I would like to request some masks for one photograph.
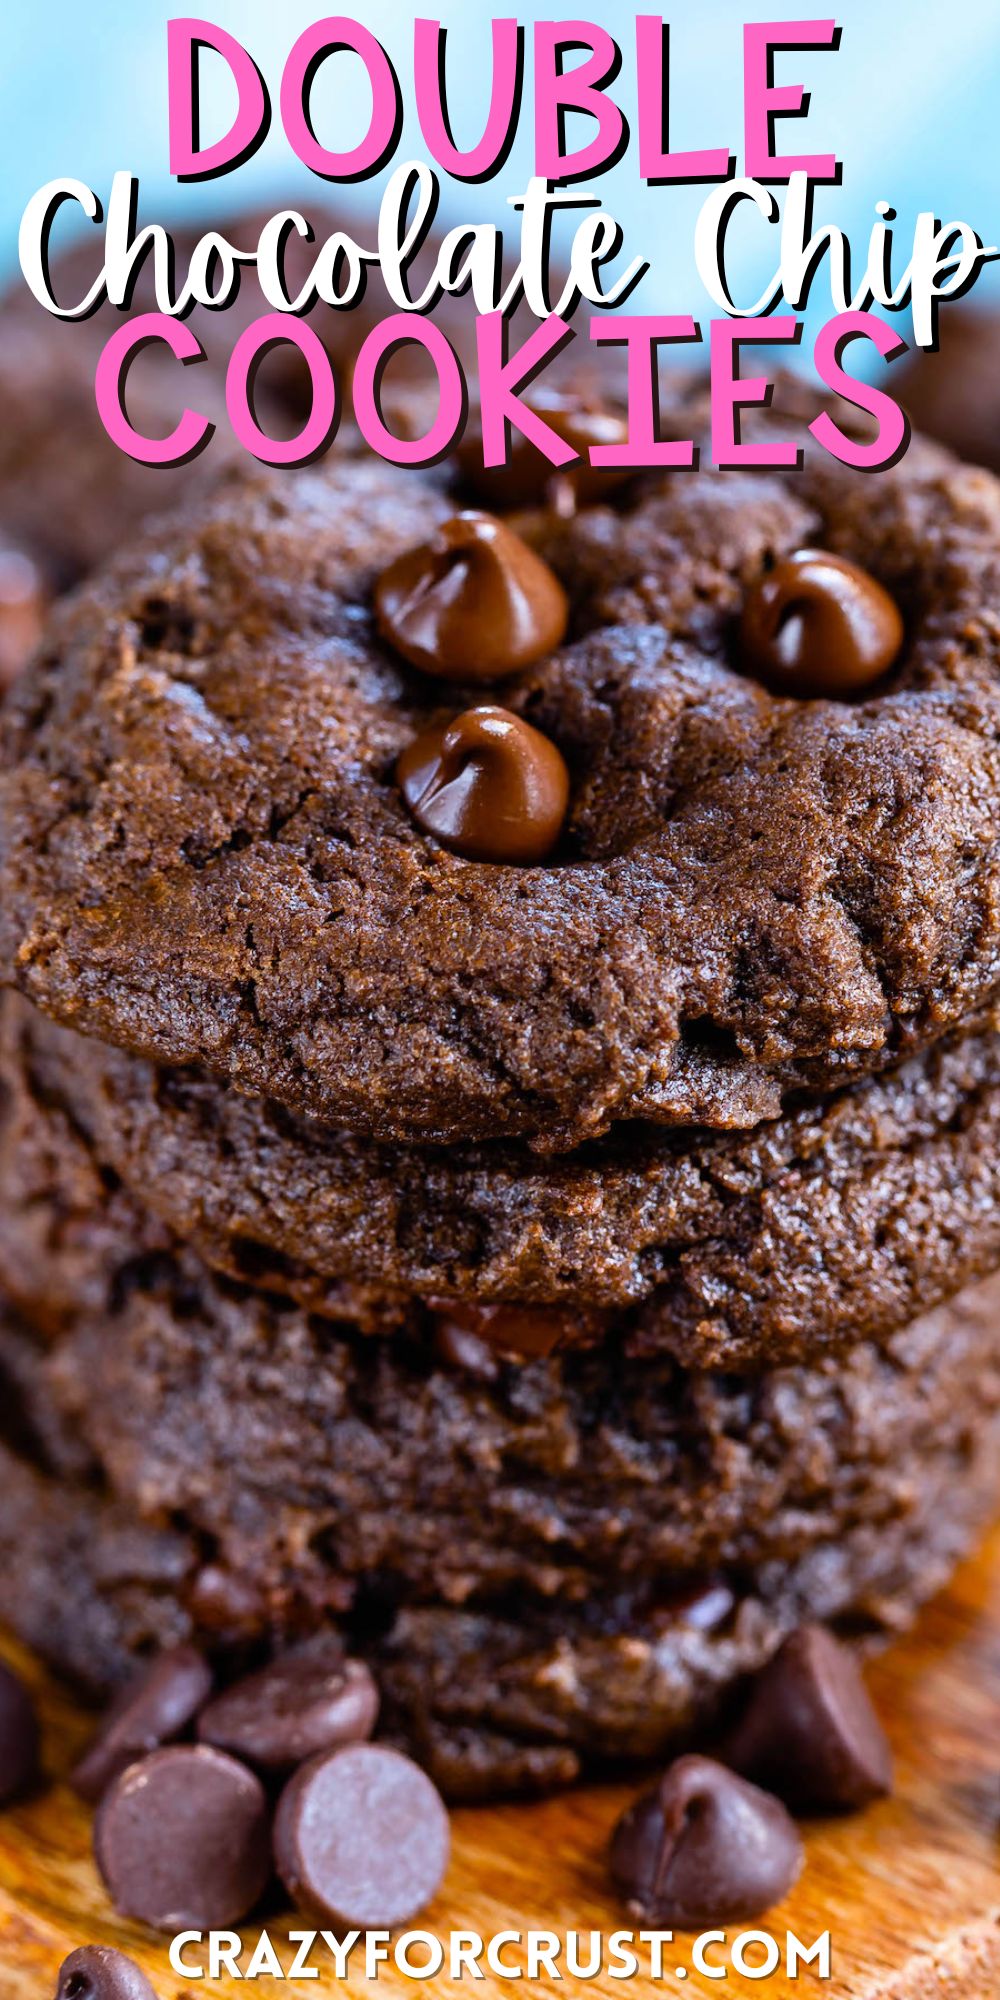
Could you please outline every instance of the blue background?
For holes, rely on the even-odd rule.
[[[141,175],[140,220],[203,215],[205,228],[247,201],[315,207],[332,195],[363,219],[381,183],[335,190],[298,167],[285,140],[276,108],[282,62],[298,33],[324,10],[313,0],[204,0],[200,10],[246,44],[263,71],[275,110],[270,135],[256,157],[231,177],[178,189],[167,170],[166,20],[184,9],[154,0],[9,0],[4,13],[0,91],[0,272],[16,271],[16,231],[24,203],[40,184],[58,175],[80,176],[104,198],[116,167]],[[844,32],[840,52],[790,53],[778,58],[778,82],[804,82],[814,95],[808,123],[780,123],[779,150],[836,151],[844,163],[843,187],[819,192],[815,220],[834,220],[852,232],[860,270],[877,199],[896,205],[900,246],[907,246],[917,209],[966,218],[991,243],[1000,229],[996,136],[1000,105],[1000,4],[993,0],[843,0],[834,13]],[[742,172],[742,21],[769,13],[746,0],[682,0],[663,10],[672,28],[671,144],[676,148],[730,144]],[[415,11],[441,18],[449,29],[449,92],[458,142],[479,137],[489,89],[489,22],[492,12],[516,11],[521,20],[559,17],[570,8],[449,0],[417,7],[394,0],[366,0],[354,10],[387,46],[403,85],[407,114],[396,162],[425,153],[409,99],[408,74]],[[619,166],[594,184],[627,233],[623,257],[646,256],[653,267],[632,303],[636,309],[706,312],[691,253],[694,221],[707,188],[643,189],[633,147]],[[517,142],[499,180],[476,188],[444,179],[440,213],[445,221],[511,218],[504,197],[522,190],[531,169],[530,36],[525,103]],[[367,91],[356,87],[349,57],[339,57],[320,72],[313,99],[317,136],[341,147],[351,143],[367,124]],[[741,228],[730,269],[749,300],[776,262],[776,230]],[[628,115],[634,102],[633,10],[606,0],[589,0],[578,12],[611,28],[623,46],[623,71],[613,90]],[[212,57],[206,76],[205,139],[228,127],[233,105],[221,65]],[[980,279],[976,292],[997,294],[1000,278],[995,264]],[[817,283],[812,312],[829,315],[829,291]],[[810,13],[794,1],[774,14]]]

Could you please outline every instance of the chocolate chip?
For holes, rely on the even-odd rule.
[[[60,1969],[55,2000],[156,2000],[154,1990],[142,1969],[123,1953],[109,1947],[90,1945],[75,1950],[64,1962]]]
[[[590,399],[580,393],[538,390],[524,399],[579,457],[559,469],[522,435],[512,440],[508,464],[491,468],[484,467],[482,434],[476,425],[468,429],[455,454],[463,476],[480,497],[503,509],[526,507],[542,501],[555,502],[558,511],[569,511],[569,506],[597,501],[634,476],[635,467],[593,466],[589,461],[590,447],[622,444],[627,440],[628,428],[624,415],[607,407],[597,396]]]
[[[443,1878],[449,1857],[450,1833],[446,1808],[429,1778],[409,1759],[386,1746],[365,1744],[323,1755],[300,1768],[282,1794],[275,1822],[274,1847],[277,1868],[290,1896],[303,1910],[321,1919],[359,1928],[391,1928],[413,1916],[433,1898]]]
[[[208,1746],[174,1745],[130,1765],[105,1792],[94,1821],[95,1859],[117,1912],[164,1931],[223,1928],[243,1920],[261,1895],[271,1872],[267,1800],[259,1778],[227,1754]]]
[[[6,1803],[23,1794],[38,1779],[40,1766],[40,1736],[37,1718],[32,1700],[22,1681],[8,1666],[0,1661],[0,1803]]]
[[[435,1340],[442,1357],[468,1367],[475,1354],[475,1349],[485,1347],[488,1352],[516,1359],[543,1357],[552,1353],[570,1335],[576,1317],[558,1308],[530,1307],[506,1304],[486,1305],[457,1301],[431,1300],[430,1305],[435,1314]],[[464,1343],[475,1342],[475,1348],[467,1350]]]
[[[828,551],[804,549],[779,562],[753,584],[747,594],[741,624],[741,652],[747,668],[777,693],[804,698],[852,694],[871,685],[887,671],[898,655],[905,634],[898,606],[875,578],[850,561]]]
[[[519,671],[559,645],[566,632],[569,604],[561,584],[547,564],[503,523],[483,513],[465,512],[444,523],[430,541],[403,554],[380,576],[374,590],[379,633],[408,661],[434,677],[465,682],[491,682]]]
[[[797,1831],[783,1804],[707,1757],[683,1756],[670,1767],[660,1782],[627,1810],[613,1832],[610,1855],[612,1876],[633,1914],[658,1926],[690,1930],[758,1916],[782,1899],[800,1874],[804,1854]]]
[[[90,1803],[96,1803],[110,1784],[132,1761],[183,1735],[212,1693],[212,1674],[203,1656],[190,1646],[178,1646],[159,1655],[124,1687],[103,1720],[92,1742],[69,1779],[77,1794]]]
[[[340,1646],[326,1645],[320,1648],[292,1653],[240,1681],[207,1706],[198,1720],[199,1739],[231,1752],[264,1773],[287,1773],[320,1751],[369,1737],[378,1713],[378,1693],[369,1669],[360,1662],[344,1659]]]
[[[791,1635],[754,1682],[745,1713],[723,1750],[726,1762],[773,1790],[791,1806],[803,1810],[851,1810],[889,1793],[892,1781],[891,1751],[852,1653],[821,1626],[806,1626]]]
[[[401,753],[396,773],[409,809],[419,826],[465,858],[484,862],[529,864],[543,861],[558,841],[568,804],[570,778],[558,747],[530,725],[501,707],[481,706],[465,711],[448,723],[432,725]]]

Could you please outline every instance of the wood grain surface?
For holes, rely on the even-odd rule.
[[[1000,2000],[1000,1540],[999,1534],[926,1612],[917,1631],[872,1666],[870,1683],[895,1745],[898,1779],[895,1797],[860,1817],[808,1827],[806,1871],[791,1898],[761,1922],[784,1949],[788,1931],[807,1944],[830,1931],[832,1977],[821,1981],[813,1967],[753,1980],[728,1965],[726,1979],[712,1979],[693,1968],[690,1939],[679,1938],[665,1950],[663,1978],[552,1978],[461,1980],[459,1988],[492,2000],[513,1990],[615,1996],[765,1994],[775,2000],[816,1992],[834,2000]],[[77,1705],[10,1644],[6,1655],[29,1674],[42,1704],[51,1787],[19,1809],[0,1816],[0,2000],[52,2000],[60,1961],[83,1942],[114,1943],[144,1964],[160,2000],[188,2000],[202,1994],[445,1994],[457,1989],[445,1974],[417,1983],[383,1965],[377,1983],[367,1981],[362,1963],[339,1983],[331,1966],[302,1986],[265,1975],[251,1984],[228,1977],[187,1983],[169,1968],[165,1943],[114,1919],[90,1859],[88,1815],[58,1779],[85,1738],[89,1722]],[[617,1788],[591,1788],[532,1806],[456,1813],[453,1861],[443,1894],[417,1924],[443,1937],[454,1928],[490,1936],[501,1931],[612,1932],[631,1925],[609,1892],[604,1861],[608,1833],[626,1794]],[[244,1928],[245,1964],[264,1925],[287,1967],[289,1915],[277,1907]],[[713,1946],[708,1961],[726,1967],[726,1949]]]

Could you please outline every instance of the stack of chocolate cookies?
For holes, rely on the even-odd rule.
[[[944,1578],[1000,1498],[1000,857],[1000,485],[923,444],[877,479],[811,457],[803,470],[560,479],[526,453],[485,484],[472,453],[427,472],[391,469],[343,440],[323,469],[278,477],[237,472],[122,553],[57,610],[3,711],[0,786],[0,1286],[4,1294],[0,1614],[78,1679],[107,1690],[138,1656],[190,1636],[233,1668],[331,1626],[377,1671],[386,1735],[408,1745],[453,1798],[541,1789],[697,1738],[724,1716],[729,1691],[805,1620],[869,1641],[896,1629]],[[568,397],[547,412],[581,450],[621,419]]]

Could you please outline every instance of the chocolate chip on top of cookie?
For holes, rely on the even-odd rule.
[[[870,687],[894,664],[903,642],[903,623],[898,607],[878,581],[856,564],[825,550],[800,549],[762,574],[747,593],[739,636],[747,666],[778,694],[803,697],[846,696]]]
[[[377,580],[374,595],[379,630],[399,654],[431,676],[449,681],[487,682],[505,678],[536,662],[564,639],[568,616],[567,595],[552,570],[509,528],[489,515],[467,511],[443,523],[432,540],[400,555]]]
[[[467,859],[494,863],[527,864],[543,862],[559,839],[568,804],[569,780],[565,762],[556,746],[528,723],[501,708],[486,705],[465,711],[448,723],[432,725],[401,753],[397,770],[404,797],[418,825]]]

